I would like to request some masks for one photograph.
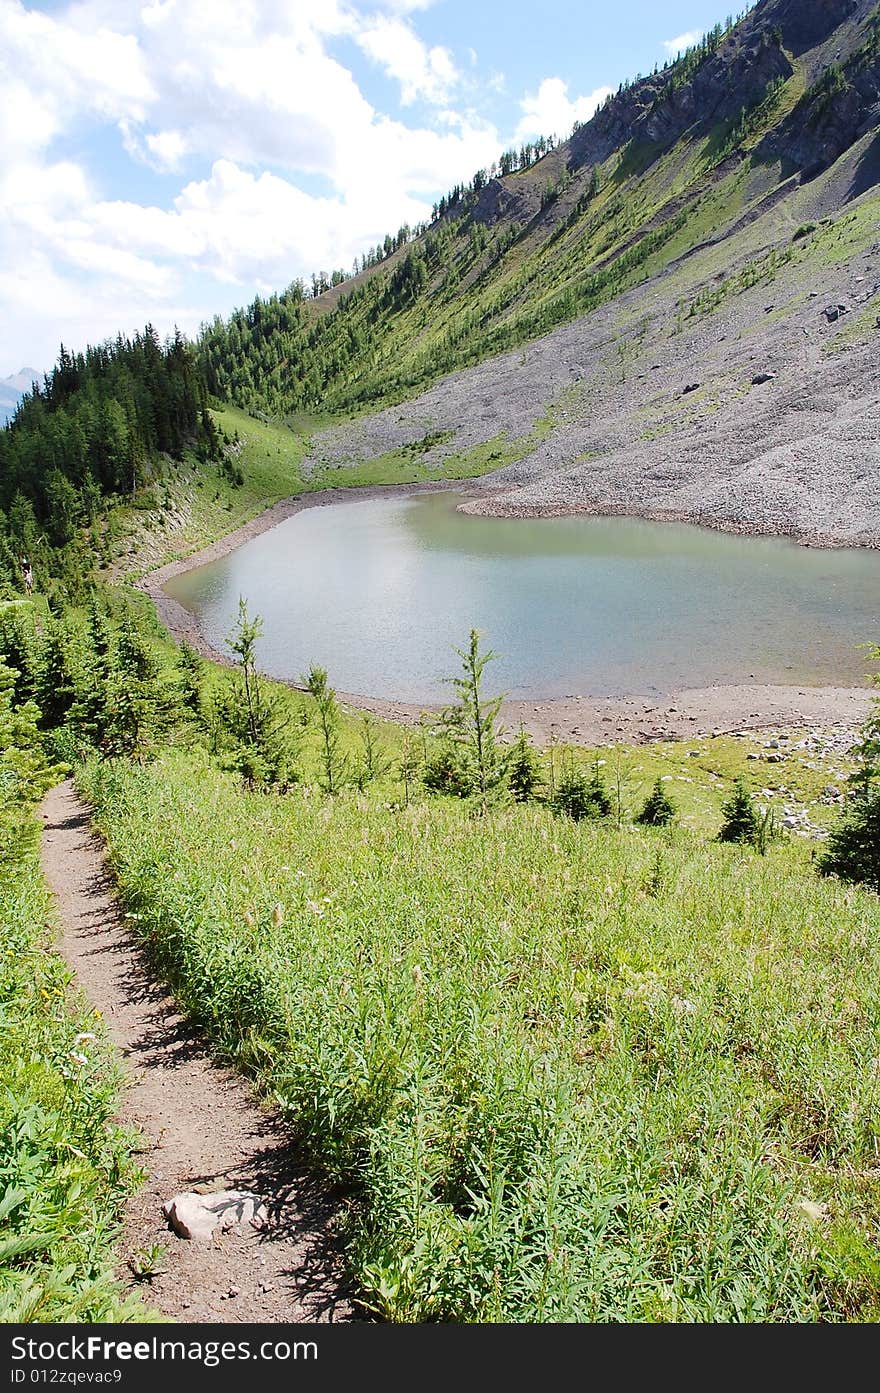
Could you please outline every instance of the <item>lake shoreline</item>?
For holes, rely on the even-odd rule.
[[[842,687],[745,683],[723,684],[626,697],[573,696],[505,701],[500,718],[509,729],[518,730],[520,722],[540,745],[552,739],[590,747],[617,744],[639,745],[656,741],[694,739],[740,731],[843,727],[852,731],[864,722],[876,693],[872,687]],[[384,485],[322,490],[283,500],[205,548],[149,572],[135,584],[155,605],[159,618],[177,641],[185,641],[203,656],[228,667],[230,658],[207,642],[196,617],[164,591],[166,581],[218,559],[305,509],[362,499],[391,498],[426,492],[463,492],[490,496],[494,488],[473,487],[473,481],[445,480],[399,485]],[[423,713],[436,714],[439,705],[397,701],[340,691],[338,697],[347,706],[405,726],[417,725]],[[276,679],[295,690],[301,689],[292,680]]]
[[[794,526],[788,531],[780,531],[768,525],[746,520],[717,517],[695,509],[673,509],[647,506],[634,508],[623,505],[543,501],[517,502],[516,492],[508,488],[469,498],[460,505],[460,511],[469,515],[506,520],[528,520],[576,517],[627,518],[644,522],[681,524],[727,535],[782,540],[804,548],[823,550],[852,550],[880,551],[880,540],[870,539],[856,542],[842,534],[817,530],[798,530]]]

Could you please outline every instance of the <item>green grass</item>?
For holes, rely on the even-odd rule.
[[[280,500],[329,488],[346,489],[475,478],[521,460],[551,432],[554,418],[551,406],[526,437],[512,439],[503,431],[470,449],[448,452],[449,433],[441,433],[357,463],[318,468],[304,475],[301,466],[312,441],[302,420],[295,430],[280,422],[267,423],[233,407],[214,411],[216,423],[230,435],[237,432],[241,446],[236,458],[245,476],[244,486],[235,486],[212,464],[184,462],[145,490],[137,505],[117,506],[108,520],[116,575],[135,578],[167,563],[192,554],[239,527]],[[438,457],[430,462],[425,456],[436,449]]]
[[[231,436],[237,432],[240,444],[236,459],[244,475],[244,485],[236,486],[213,465],[183,463],[146,490],[138,506],[116,507],[109,522],[118,558],[116,570],[133,577],[198,550],[250,520],[279,500],[328,488],[352,488],[475,478],[522,459],[546,437],[553,425],[552,407],[527,436],[513,440],[503,432],[467,450],[448,452],[449,433],[440,433],[356,463],[318,468],[304,475],[301,467],[312,442],[305,422],[300,419],[295,430],[281,422],[264,422],[232,407],[214,411],[216,424]],[[426,457],[436,450],[435,460]]]
[[[39,871],[34,818],[19,808],[5,816],[0,832],[0,1322],[114,1321],[147,1317],[140,1303],[125,1299],[113,1276],[113,1245],[122,1201],[137,1179],[131,1151],[132,1139],[112,1122],[120,1077],[99,1022],[72,990],[70,974],[52,944],[49,898]],[[8,819],[14,815],[19,831],[26,820],[27,836],[9,833]]]
[[[181,462],[169,461],[162,476],[143,492],[136,505],[119,505],[111,511],[107,523],[111,550],[117,557],[116,569],[136,575],[194,552],[246,522],[276,502],[302,492],[304,487],[300,466],[310,446],[310,432],[317,423],[299,419],[295,430],[279,422],[266,423],[232,406],[213,411],[216,425],[231,438],[238,434],[240,444],[234,458],[244,474],[244,485],[236,485],[213,463],[205,463],[188,458]]]
[[[94,765],[84,775],[132,920],[220,1051],[254,1074],[278,1100],[308,1155],[346,1188],[349,1261],[369,1307],[395,1320],[874,1320],[879,1315],[874,1237],[880,1218],[875,1178],[880,1111],[874,1058],[880,1013],[880,899],[812,876],[805,847],[777,844],[766,857],[709,844],[688,828],[664,835],[558,820],[542,808],[513,808],[475,819],[458,803],[389,804],[387,791],[325,800],[309,787],[286,798],[248,795],[196,753],[177,752],[146,766]],[[718,764],[743,760],[731,744],[711,751]]]
[[[549,433],[548,418],[542,418],[528,436],[511,440],[504,431],[469,449],[447,454],[435,464],[428,464],[419,459],[411,447],[402,447],[357,464],[332,466],[315,472],[308,480],[307,490],[331,487],[361,487],[373,485],[417,483],[440,479],[461,480],[475,478],[501,469],[524,458]]]
[[[832,355],[869,341],[876,336],[880,327],[880,293],[874,294],[862,310],[849,316],[843,329],[835,335],[824,347],[825,355]]]

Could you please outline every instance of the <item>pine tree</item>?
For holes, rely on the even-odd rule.
[[[497,719],[504,697],[484,699],[482,692],[483,677],[486,665],[497,657],[493,652],[480,654],[478,631],[471,630],[468,649],[453,649],[461,659],[462,675],[447,679],[457,692],[458,702],[443,711],[437,724],[437,730],[443,740],[455,749],[463,774],[469,785],[469,791],[477,800],[481,810],[485,811],[491,798],[497,794],[503,785],[507,771],[508,755],[499,749]]]
[[[196,716],[201,716],[204,663],[201,656],[183,639],[177,655],[177,673],[181,700],[184,708]]]
[[[359,728],[360,754],[355,775],[355,780],[358,790],[363,792],[368,785],[383,776],[391,767],[390,762],[384,752],[380,738],[378,721],[368,712],[361,720]]]
[[[419,748],[409,729],[404,732],[402,753],[397,767],[404,787],[404,806],[409,807],[412,791],[419,772],[421,761]]]
[[[730,796],[722,805],[723,824],[717,838],[721,842],[755,845],[759,837],[761,819],[744,780],[741,776],[736,781]]]
[[[295,744],[291,735],[291,713],[265,685],[256,668],[256,643],[262,632],[262,619],[258,616],[250,620],[244,597],[239,600],[238,618],[234,630],[227,638],[227,645],[237,659],[237,676],[214,696],[211,715],[215,724],[215,743],[219,744],[224,738],[232,745],[231,762],[249,789],[277,788],[284,790],[296,781]]]
[[[880,893],[880,700],[877,700],[862,732],[862,740],[856,748],[858,767],[850,778],[851,794],[843,816],[833,828],[818,865],[821,875],[835,875],[846,881],[864,883]],[[880,647],[873,646],[870,653],[875,661],[880,661]],[[880,686],[880,675],[874,674],[872,681]]]
[[[347,778],[347,760],[340,750],[340,713],[335,690],[328,685],[328,674],[324,668],[313,665],[307,674],[300,680],[315,702],[320,738],[320,760],[322,775],[322,787],[331,796],[340,790]]]
[[[131,619],[127,617],[118,633],[112,656],[112,673],[108,686],[107,720],[104,745],[107,753],[139,758],[146,756],[167,724],[169,715],[167,697],[159,683],[159,664]]]
[[[880,893],[880,788],[874,787],[852,797],[842,818],[832,829],[825,849],[819,860],[818,869],[822,875],[834,875],[845,881],[865,884]]]
[[[34,695],[41,714],[41,727],[47,730],[59,727],[63,724],[76,699],[77,693],[76,676],[72,659],[70,636],[64,622],[55,617],[50,617],[38,646],[34,684]]]
[[[0,868],[10,865],[17,866],[33,835],[33,820],[20,815],[21,807],[38,799],[63,773],[62,766],[52,764],[47,760],[40,731],[41,714],[37,705],[30,701],[19,704],[15,702],[16,673],[0,661]]]
[[[577,821],[590,818],[601,818],[609,816],[612,811],[612,800],[603,782],[597,762],[589,779],[582,768],[568,755],[557,783],[553,804],[554,810]]]
[[[537,753],[521,723],[518,737],[513,747],[508,768],[508,787],[514,801],[524,803],[538,798],[544,785]]]
[[[12,699],[14,704],[18,705],[34,698],[34,690],[36,663],[36,636],[31,615],[22,613],[19,607],[0,612],[0,660],[13,672],[14,688]]]
[[[85,652],[83,670],[75,704],[70,713],[70,723],[87,744],[99,749],[104,748],[113,700],[112,690],[114,629],[108,617],[94,595],[90,602],[84,641]]]
[[[462,756],[460,745],[442,736],[433,742],[433,749],[429,751],[425,761],[422,776],[423,785],[430,793],[462,798],[468,798],[473,793],[473,783]]]
[[[668,795],[659,775],[641,811],[635,819],[636,823],[645,826],[666,826],[674,820],[677,810],[675,805]]]

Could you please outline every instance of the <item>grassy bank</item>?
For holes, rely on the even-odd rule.
[[[552,429],[552,415],[543,416],[529,435],[515,440],[502,433],[470,449],[436,454],[436,447],[446,444],[446,437],[426,435],[424,439],[356,463],[302,469],[311,445],[311,432],[324,422],[301,417],[293,425],[260,419],[228,405],[212,412],[217,428],[234,441],[228,458],[240,471],[244,482],[236,482],[221,462],[188,460],[165,462],[163,476],[143,491],[136,504],[116,505],[108,519],[108,553],[117,556],[116,572],[137,575],[203,548],[247,522],[281,500],[329,489],[347,489],[478,478],[524,458]]]
[[[880,900],[812,877],[803,850],[780,844],[765,857],[703,843],[692,833],[654,834],[558,820],[541,808],[510,809],[479,820],[445,799],[399,810],[379,794],[325,800],[305,789],[284,798],[250,795],[196,752],[176,752],[144,768],[120,763],[89,766],[82,778],[108,842],[126,905],[188,1006],[224,1053],[255,1074],[277,1096],[309,1156],[347,1187],[349,1260],[369,1304],[384,1316],[404,1320],[826,1320],[876,1319],[877,1127],[876,1033],[880,1011]]]

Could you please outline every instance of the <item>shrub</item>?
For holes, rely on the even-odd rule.
[[[522,725],[518,737],[513,749],[508,770],[508,788],[515,802],[529,802],[539,797],[544,782],[542,777],[537,753]]]
[[[432,793],[467,798],[472,793],[472,781],[464,764],[457,746],[447,740],[443,740],[438,743],[436,751],[426,761],[422,779],[425,788]]]
[[[676,815],[676,807],[665,790],[661,779],[659,775],[641,811],[635,819],[636,823],[646,826],[665,826],[672,822]]]
[[[739,777],[736,781],[730,797],[722,804],[723,823],[717,839],[721,842],[747,844],[754,844],[759,834],[760,816],[743,778]]]
[[[612,801],[596,765],[591,776],[587,778],[583,770],[570,761],[564,768],[556,790],[553,802],[554,811],[570,817],[576,821],[588,818],[600,818],[609,816],[612,811]]]
[[[779,835],[773,810],[768,808],[763,814],[757,809],[743,778],[739,777],[730,796],[722,805],[723,824],[718,836],[718,841],[751,845],[764,856],[771,841]]]
[[[862,795],[852,798],[843,817],[832,830],[827,846],[818,863],[819,872],[824,875],[835,875],[846,881],[863,883],[880,893],[880,788],[874,787]]]

